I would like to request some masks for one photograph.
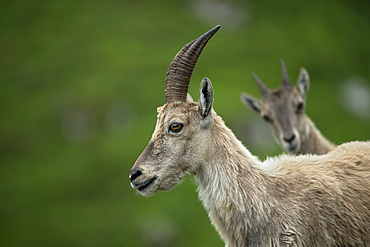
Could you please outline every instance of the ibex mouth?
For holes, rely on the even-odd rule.
[[[295,144],[294,145],[290,145],[286,148],[288,152],[297,152],[299,149],[299,145]]]
[[[143,191],[144,190],[152,184],[157,178],[157,176],[155,176],[153,177],[148,179],[142,182],[136,184],[132,184],[134,188],[135,186],[139,191]]]

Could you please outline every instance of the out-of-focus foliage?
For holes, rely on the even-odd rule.
[[[335,143],[370,139],[369,101],[370,79],[370,25],[368,1],[320,0],[306,1],[258,1],[186,0],[178,1],[150,0],[134,1],[68,1],[45,0],[35,1],[2,0],[0,6],[0,246],[192,246],[224,246],[197,198],[195,186],[191,177],[171,192],[159,192],[151,198],[141,198],[130,187],[128,179],[129,170],[150,139],[156,120],[156,107],[163,104],[164,77],[168,66],[173,57],[182,46],[217,24],[223,26],[206,47],[195,68],[190,89],[191,95],[196,96],[201,78],[207,76],[213,81],[215,93],[215,109],[251,151],[262,158],[282,152],[274,142],[266,125],[240,103],[239,92],[245,91],[258,96],[258,90],[249,73],[254,70],[269,87],[277,87],[280,82],[280,58],[284,58],[293,83],[298,74],[299,67],[304,66],[310,74],[311,82],[307,113],[327,137]]]

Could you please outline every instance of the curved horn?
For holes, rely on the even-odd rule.
[[[201,36],[197,39],[190,42],[181,49],[177,54],[171,63],[168,70],[166,75],[165,100],[166,103],[177,101],[181,101],[185,102],[187,97],[188,88],[192,72],[199,56],[205,46],[211,37],[217,32],[221,25],[216,26]]]
[[[288,76],[285,62],[282,58],[281,60],[281,65],[282,73],[281,71],[282,77],[282,85],[285,86],[291,87],[292,86],[290,82],[290,80]]]
[[[266,96],[267,94],[268,96],[269,90],[258,76],[253,72],[252,71],[252,76],[257,84],[262,95],[262,97]]]

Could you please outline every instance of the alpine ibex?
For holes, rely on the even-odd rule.
[[[208,41],[220,27],[216,26],[199,38],[185,45],[175,57],[170,65],[166,79],[165,104],[157,109],[158,113],[156,127],[149,143],[130,171],[131,186],[144,196],[151,196],[158,190],[171,190],[187,175],[194,174],[199,186],[198,191],[200,199],[208,212],[212,222],[227,246],[309,246],[365,246],[370,244],[370,142],[354,142],[341,145],[325,155],[319,156],[313,155],[291,156],[286,155],[261,161],[250,153],[234,135],[212,108],[214,96],[211,82],[207,77],[202,80],[199,91],[198,102],[194,102],[187,94],[191,74],[199,55]]]
[[[282,67],[282,83],[281,87],[275,90],[268,89],[262,81],[252,72],[252,75],[256,82],[263,98],[260,100],[246,93],[241,93],[241,101],[250,109],[258,114],[269,124],[276,142],[282,146],[285,151],[294,153],[307,154],[324,154],[332,150],[335,146],[323,136],[309,117],[305,114],[306,100],[308,91],[310,86],[309,76],[305,68],[301,68],[297,82],[294,88],[289,79],[284,61],[281,59]]]

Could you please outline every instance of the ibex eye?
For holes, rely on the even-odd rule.
[[[297,110],[303,110],[304,106],[304,103],[303,102],[299,102],[297,105]]]
[[[169,129],[169,131],[170,131],[174,133],[178,133],[182,130],[183,126],[183,124],[182,123],[178,123],[177,122],[170,124]]]
[[[262,116],[262,118],[267,122],[272,122],[272,119],[267,115]]]

